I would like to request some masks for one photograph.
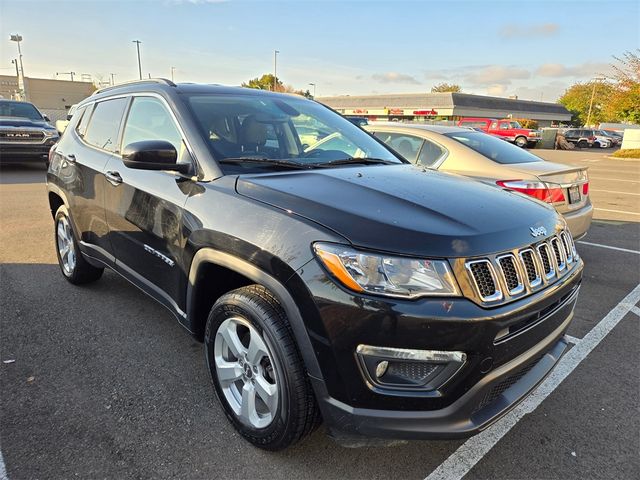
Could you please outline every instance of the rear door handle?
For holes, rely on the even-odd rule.
[[[108,171],[104,174],[106,178],[112,185],[117,186],[123,182],[123,180],[118,171]]]

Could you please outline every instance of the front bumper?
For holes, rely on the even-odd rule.
[[[582,264],[577,265],[572,272],[544,290],[512,303],[489,309],[480,307],[465,299],[425,299],[411,302],[358,296],[344,292],[311,264],[305,266],[303,275],[306,286],[313,292],[319,289],[313,296],[319,315],[302,311],[315,352],[321,367],[323,378],[311,378],[322,414],[330,434],[342,443],[360,443],[362,437],[390,439],[428,439],[466,437],[479,432],[508,412],[544,379],[563,353],[567,344],[563,337],[572,317],[582,275]],[[381,391],[368,385],[357,365],[355,350],[358,343],[388,347],[460,351],[467,353],[467,364],[437,390],[428,392],[405,391],[401,392]],[[505,340],[496,340],[498,331],[517,325],[527,325]]]
[[[40,162],[47,159],[49,151],[56,142],[58,138],[54,138],[41,143],[0,143],[0,163],[4,164],[13,163],[22,163],[26,161],[35,161]]]

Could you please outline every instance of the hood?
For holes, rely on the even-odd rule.
[[[33,120],[23,117],[0,117],[0,128],[8,127],[25,128],[35,128],[40,129],[55,130],[55,128],[43,119],[39,120]]]
[[[455,175],[427,170],[411,165],[396,165],[323,169],[243,176],[238,177],[236,187],[239,194],[297,214],[332,230],[345,238],[355,246],[376,250],[416,256],[453,257],[482,255],[511,249],[535,242],[529,228],[544,226],[550,236],[562,222],[553,208],[524,196]]]

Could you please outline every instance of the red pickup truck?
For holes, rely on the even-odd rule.
[[[534,147],[541,140],[540,132],[533,130],[524,128],[516,121],[508,119],[502,119],[502,120],[486,118],[463,118],[458,122],[458,126],[476,129],[492,135],[498,136],[523,148],[527,146]]]

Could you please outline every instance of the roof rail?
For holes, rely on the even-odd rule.
[[[176,84],[168,79],[162,78],[151,78],[149,79],[137,80],[125,82],[114,85],[109,86],[96,90],[91,94],[94,95],[101,93],[124,86],[139,84],[149,83],[164,84],[175,88]]]

